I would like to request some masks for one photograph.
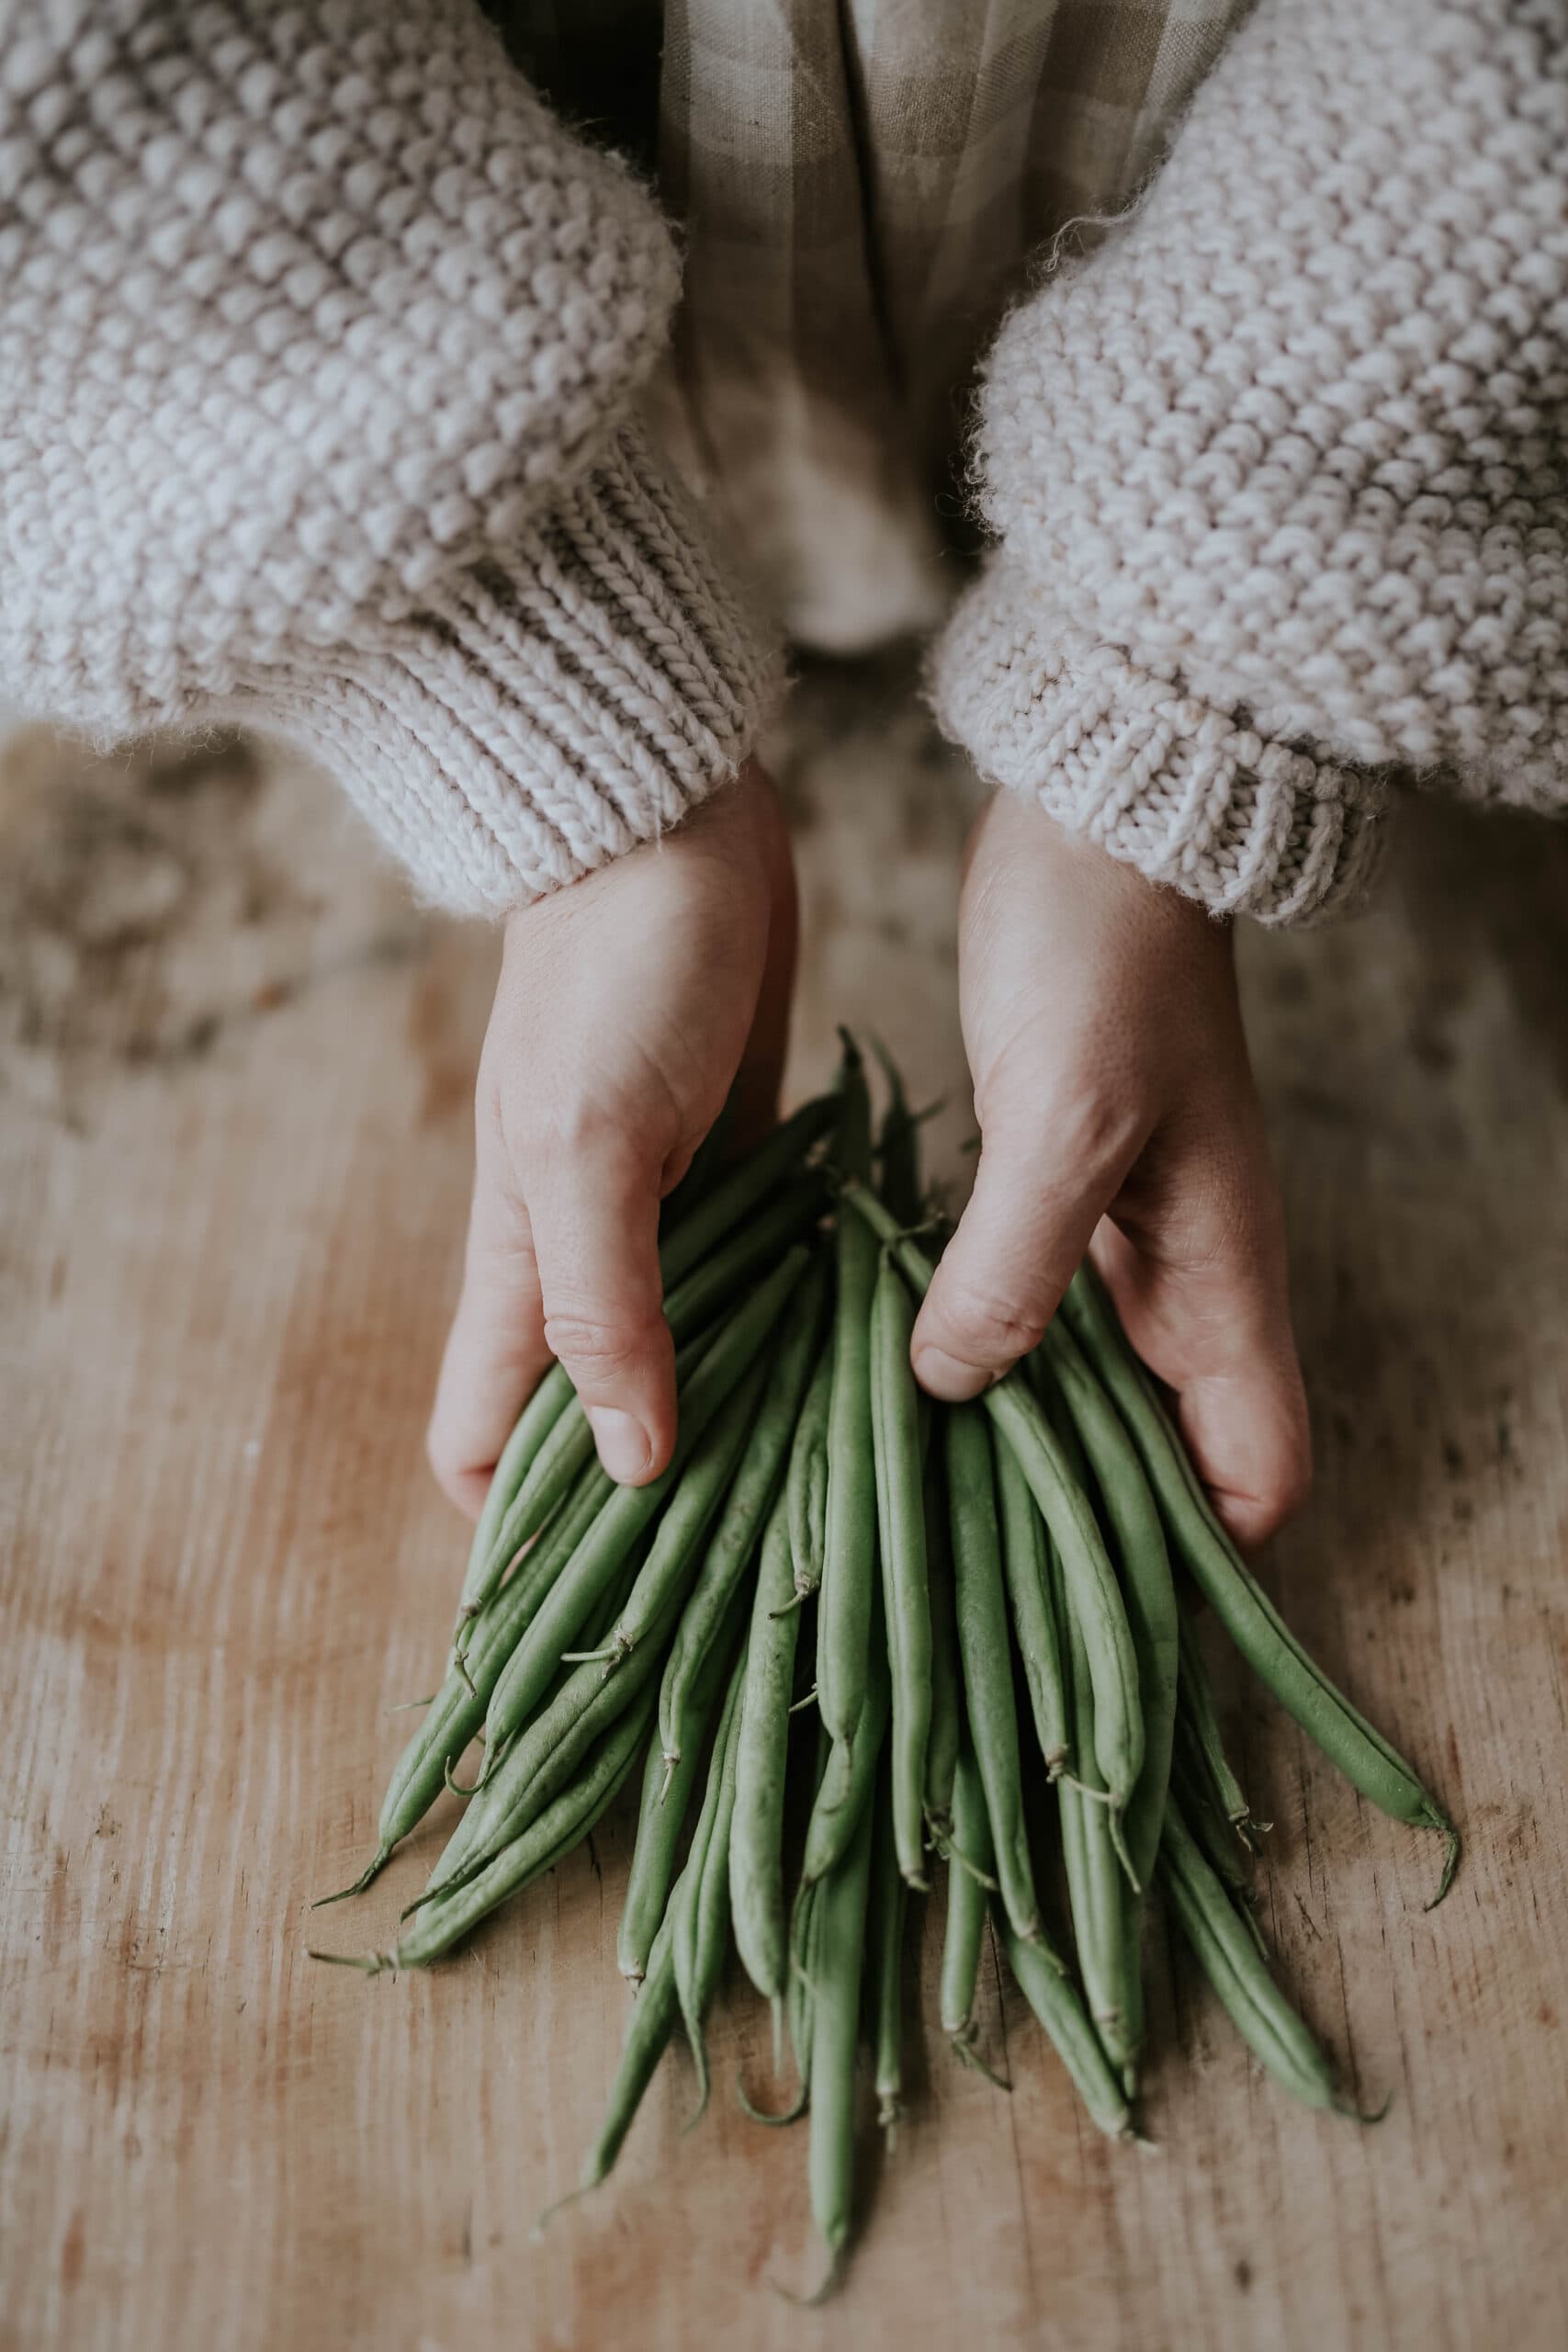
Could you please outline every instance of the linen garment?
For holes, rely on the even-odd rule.
[[[1216,911],[1302,921],[1353,895],[1371,868],[1392,794],[1413,779],[1539,807],[1568,799],[1568,20],[1555,0],[596,0],[475,9],[464,0],[263,7],[258,0],[0,0],[0,689],[93,736],[238,720],[289,737],[334,769],[433,901],[502,911],[657,836],[735,772],[780,685],[780,635],[845,650],[908,628],[930,632],[935,712],[984,774]]]

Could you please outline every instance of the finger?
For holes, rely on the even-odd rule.
[[[768,939],[756,1006],[732,1091],[734,1148],[742,1152],[762,1139],[775,1123],[788,1043],[798,944],[798,897],[792,849],[778,804],[770,790],[764,805],[767,825],[765,850],[771,880]]]
[[[470,1211],[463,1286],[445,1351],[427,1438],[428,1457],[444,1491],[471,1520],[478,1517],[497,1460],[525,1401],[549,1363],[539,1283],[527,1215],[513,1187],[488,1165],[481,1150]]]
[[[663,1314],[657,1245],[660,1159],[649,1165],[615,1122],[595,1123],[533,1155],[527,1172],[530,1225],[537,1261],[547,1341],[569,1374],[588,1412],[601,1462],[610,1476],[625,1485],[643,1485],[666,1467],[675,1439],[674,1351]]]
[[[1282,1255],[1245,1213],[1228,1223],[1215,1245],[1192,1261],[1153,1255],[1108,1222],[1093,1243],[1093,1256],[1107,1281],[1129,1340],[1152,1371],[1173,1390],[1183,1439],[1223,1523],[1244,1550],[1262,1543],[1300,1509],[1311,1487],[1312,1464],[1309,1418],[1291,1323]]]
[[[929,1393],[949,1402],[975,1396],[1039,1341],[1103,1211],[1118,1191],[1141,1140],[1113,1109],[1087,1101],[1075,1109],[1052,1109],[1053,1090],[1040,1090],[1005,1120],[987,1127],[971,1200],[939,1265],[916,1325],[911,1356],[917,1378]]]

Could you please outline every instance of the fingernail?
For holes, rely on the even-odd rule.
[[[652,1452],[647,1430],[634,1416],[615,1408],[590,1407],[588,1416],[601,1464],[607,1475],[619,1483],[636,1482],[646,1472]]]
[[[958,1402],[974,1399],[990,1385],[992,1374],[986,1369],[958,1361],[939,1347],[929,1345],[919,1350],[914,1357],[914,1370],[920,1385],[930,1394],[942,1401]]]

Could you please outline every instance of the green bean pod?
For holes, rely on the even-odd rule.
[[[461,1632],[465,1621],[476,1615],[499,1579],[491,1569],[491,1554],[503,1520],[537,1453],[575,1395],[571,1382],[562,1364],[553,1363],[542,1376],[523,1408],[495,1465],[474,1532],[460,1597],[457,1632]]]
[[[621,1973],[635,1984],[644,1978],[654,1940],[666,1912],[681,1837],[701,1759],[703,1739],[721,1700],[747,1623],[747,1595],[739,1590],[731,1600],[719,1637],[710,1644],[692,1687],[686,1715],[688,1745],[673,1770],[668,1770],[657,1728],[645,1759],[637,1833],[617,1938],[617,1963]]]
[[[558,1863],[585,1838],[620,1791],[634,1767],[652,1718],[655,1694],[650,1685],[637,1704],[613,1724],[581,1771],[481,1872],[451,1894],[423,1907],[391,1951],[351,1960],[315,1951],[309,1956],[361,1968],[367,1974],[429,1965],[450,1951],[495,1908]]]
[[[1004,1572],[1018,1648],[1023,1668],[1036,1736],[1049,1780],[1055,1781],[1070,1759],[1071,1745],[1061,1634],[1050,1589],[1049,1537],[1029,1486],[1010,1446],[996,1446],[997,1493]]]
[[[922,1192],[919,1164],[919,1117],[911,1110],[899,1070],[886,1049],[874,1039],[874,1049],[889,1088],[889,1102],[879,1130],[875,1157],[879,1170],[881,1196],[891,1216],[903,1227],[916,1226],[922,1214]]]
[[[1247,1800],[1228,1759],[1214,1695],[1195,1621],[1189,1608],[1179,1611],[1179,1713],[1186,1717],[1192,1738],[1201,1755],[1204,1778],[1211,1785],[1214,1801],[1239,1837],[1245,1837],[1251,1816]]]
[[[1142,1903],[1119,1862],[1095,1753],[1092,1682],[1087,1669],[1081,1634],[1067,1602],[1059,1556],[1052,1545],[1049,1556],[1053,1600],[1066,1634],[1064,1665],[1073,1746],[1083,1761],[1078,1776],[1063,1775],[1058,1789],[1064,1860],[1077,1954],[1087,2003],[1106,2054],[1131,2098],[1144,2034],[1145,2014],[1141,1965]],[[1056,1385],[1047,1378],[1043,1400],[1072,1475],[1088,1493],[1092,1478],[1079,1434]]]
[[[736,1744],[745,1678],[744,1657],[733,1668],[712,1751],[703,1807],[693,1837],[680,1901],[674,1905],[673,1949],[678,2000],[698,2075],[699,2101],[693,2121],[705,2108],[710,2088],[704,2020],[716,1988],[728,1944],[729,1845],[734,1806]]]
[[[491,1699],[486,1716],[487,1739],[493,1748],[507,1738],[540,1702],[564,1652],[570,1649],[623,1558],[669,1501],[672,1514],[678,1507],[687,1541],[696,1541],[723,1489],[714,1449],[707,1449],[701,1479],[685,1496],[686,1475],[710,1423],[765,1344],[809,1260],[809,1251],[797,1244],[728,1319],[703,1353],[681,1398],[681,1429],[671,1463],[661,1476],[642,1487],[617,1487],[556,1583],[514,1652]]]
[[[961,1741],[961,1715],[957,1628],[948,1507],[942,1471],[942,1445],[931,1445],[925,1466],[925,1511],[929,1601],[931,1627],[931,1718],[927,1749],[924,1810],[930,1834],[938,1851],[945,1856],[953,1833],[954,1783]]]
[[[1144,2031],[1141,1967],[1141,1899],[1129,1883],[1112,1845],[1109,1815],[1093,1758],[1092,1698],[1082,1645],[1076,1626],[1069,1620],[1069,1671],[1074,1707],[1075,1746],[1085,1759],[1080,1781],[1064,1778],[1058,1784],[1064,1856],[1075,1942],[1086,1999],[1107,2058],[1131,2091]]]
[[[1066,1589],[1083,1632],[1094,1689],[1097,1761],[1111,1802],[1115,1834],[1121,1838],[1120,1816],[1130,1798],[1144,1761],[1144,1736],[1135,1655],[1122,1591],[1087,1497],[1070,1474],[1060,1445],[1022,1368],[1017,1366],[986,1391],[982,1402],[998,1432],[1011,1445],[1062,1558]],[[853,1209],[884,1241],[918,1294],[924,1295],[933,1271],[929,1256],[903,1231],[863,1185],[850,1181],[840,1187],[840,1203]]]
[[[874,1298],[872,1344],[874,1450],[883,1595],[892,1683],[890,1730],[893,1817],[899,1869],[908,1884],[924,1891],[924,1804],[932,1705],[932,1637],[918,1396],[909,1357],[914,1315],[907,1287],[894,1265],[886,1261],[879,1272]]]
[[[840,1216],[836,1230],[837,1277],[833,1379],[829,1411],[828,1486],[822,1578],[818,1605],[817,1676],[819,1716],[847,1766],[865,1702],[873,1598],[877,1573],[871,1381],[871,1313],[880,1259],[874,1238],[861,1219]],[[863,1067],[847,1046],[835,1154],[840,1168],[860,1178],[869,1175],[871,1157],[870,1108]]]
[[[819,1259],[808,1270],[787,1305],[769,1379],[741,1459],[706,1545],[700,1570],[680,1620],[661,1686],[659,1719],[666,1765],[673,1769],[690,1735],[688,1721],[692,1690],[706,1654],[757,1546],[783,1475],[797,1414],[816,1353],[826,1295],[826,1268]]]
[[[767,1371],[767,1357],[758,1359],[704,1432],[623,1606],[603,1641],[572,1663],[575,1668],[503,1750],[494,1744],[502,1734],[491,1730],[491,1752],[497,1758],[442,1858],[435,1883],[443,1886],[515,1834],[581,1747],[583,1721],[603,1722],[659,1670],[665,1639],[697,1572],[703,1531],[716,1510],[741,1453]]]
[[[704,1199],[675,1226],[660,1248],[660,1270],[666,1290],[682,1280],[765,1200],[769,1193],[797,1170],[813,1146],[830,1131],[839,1114],[839,1096],[832,1091],[808,1101],[764,1138],[713,1187]]]
[[[747,1677],[737,1750],[735,1806],[730,1838],[730,1901],[735,1937],[742,1965],[760,1996],[776,2007],[788,1991],[788,1951],[784,1875],[784,1833],[790,1710],[799,1613],[786,1607],[793,1581],[787,1500],[775,1500],[764,1539],[752,1606],[747,1657]]]
[[[965,1713],[985,1792],[1002,1900],[1017,1932],[1031,1942],[1043,1942],[1024,1815],[1011,1657],[996,1503],[992,1440],[980,1409],[971,1403],[951,1407],[944,1417],[947,1477],[957,1621]]]
[[[799,1601],[810,1598],[820,1586],[825,1542],[829,1427],[835,1351],[831,1335],[818,1356],[795,1431],[786,1479],[794,1592]]]
[[[841,1862],[819,1882],[813,1911],[808,2177],[813,2218],[829,2254],[829,2284],[841,2262],[853,2224],[855,2076],[870,1878],[874,1808],[866,1804]]]
[[[1125,1838],[1137,1883],[1147,1884],[1157,1857],[1169,1771],[1178,1683],[1179,1620],[1176,1595],[1160,1514],[1135,1448],[1117,1411],[1082,1352],[1065,1318],[1058,1317],[1048,1329],[1040,1348],[1089,1460],[1120,1566],[1144,1716],[1144,1759],[1126,1813]]]
[[[754,1277],[769,1267],[819,1216],[823,1194],[820,1181],[801,1179],[767,1205],[757,1217],[671,1289],[665,1298],[665,1318],[676,1345],[698,1336]],[[593,1453],[593,1439],[585,1411],[574,1393],[540,1445],[495,1534],[486,1570],[477,1589],[481,1598],[500,1581],[510,1560],[549,1515]],[[673,1238],[661,1255],[661,1265],[675,1254]]]
[[[1260,1942],[1261,1939],[1251,1907],[1251,1883],[1246,1852],[1235,1829],[1217,1804],[1202,1756],[1193,1742],[1184,1716],[1179,1712],[1171,1779],[1171,1803],[1179,1806],[1187,1827],[1210,1865],[1232,1896]]]
[[[874,1840],[868,1912],[868,1939],[870,1953],[870,1996],[879,2126],[891,2136],[902,2114],[903,1949],[909,1889],[900,1868],[893,1808],[890,1761],[886,1758],[874,1803]]]
[[[1072,1329],[1114,1400],[1141,1457],[1177,1554],[1248,1664],[1354,1787],[1394,1819],[1442,1833],[1449,1844],[1441,1880],[1429,1908],[1444,1899],[1458,1865],[1461,1844],[1453,1825],[1401,1755],[1366,1721],[1309,1657],[1251,1575],[1219,1521],[1147,1378],[1121,1332],[1099,1279],[1087,1265],[1076,1274],[1063,1304]]]
[[[864,1705],[853,1748],[831,1743],[808,1824],[801,1865],[802,1879],[809,1882],[825,1878],[847,1855],[862,1818],[869,1812],[890,1708],[890,1685],[886,1645],[882,1627],[880,1589],[874,1593]]]
[[[982,1872],[988,1878],[995,1865],[984,1791],[973,1750],[966,1746],[960,1750],[954,1781],[953,1815],[954,1844],[967,1860],[951,1859],[948,1871],[945,1923],[940,1982],[940,2022],[958,2056],[969,2058],[976,2036],[976,2006],[987,1898]]]
[[[1314,2036],[1274,1981],[1254,1939],[1221,1882],[1201,1853],[1175,1807],[1168,1810],[1162,1849],[1162,1880],[1184,1937],[1234,2023],[1263,2064],[1292,2096],[1310,2107],[1325,2110],[1337,2105],[1330,2064]]]
[[[1004,1918],[998,1920],[1010,1969],[1029,2005],[1056,2049],[1097,2127],[1111,2138],[1123,2139],[1134,2136],[1131,2107],[1108,2062],[1076,1985],[1052,1969],[1038,1950],[1017,1937]]]
[[[469,1650],[462,1665],[454,1664],[393,1769],[380,1810],[377,1852],[355,1884],[320,1901],[328,1905],[364,1890],[378,1873],[399,1843],[413,1830],[446,1788],[448,1769],[460,1757],[482,1724],[487,1701],[520,1636],[612,1487],[596,1464],[587,1472],[514,1576],[483,1608],[472,1627]]]
[[[630,2012],[621,2054],[600,2129],[580,2175],[579,2194],[601,2185],[612,2170],[676,2024],[678,2007],[673,1955],[672,1922],[668,1915],[655,1939],[644,1983]]]

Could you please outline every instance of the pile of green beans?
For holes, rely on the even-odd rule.
[[[1459,1838],[1434,1796],[1303,1651],[1227,1538],[1103,1286],[1086,1264],[1035,1351],[973,1404],[934,1408],[916,1391],[909,1353],[918,1304],[934,1271],[919,1179],[918,1115],[880,1047],[890,1098],[878,1133],[863,1058],[848,1037],[839,1080],[733,1167],[705,1146],[667,1205],[660,1255],[676,1351],[681,1433],[671,1466],[647,1487],[616,1488],[597,1466],[583,1410],[558,1366],[527,1400],[499,1461],[468,1558],[446,1675],[392,1773],[361,1892],[435,1807],[468,1800],[393,1943],[360,1956],[314,1954],[373,1973],[429,1965],[584,1842],[624,1789],[635,1791],[635,1838],[616,1956],[637,1995],[603,2123],[574,2196],[606,2178],[667,2046],[680,2033],[695,2063],[698,2115],[710,2096],[709,2022],[730,1952],[771,2016],[774,2089],[747,2111],[777,2125],[806,2116],[810,2208],[833,2285],[861,2220],[863,2113],[892,2138],[908,2111],[905,2055],[933,1866],[941,1865],[940,2023],[955,2059],[990,2077],[987,1987],[1004,1980],[1039,2020],[1094,2125],[1112,2139],[1135,2138],[1145,2032],[1145,1914],[1156,1901],[1264,2069],[1308,2108],[1357,2112],[1272,1970],[1251,1894],[1261,1832],[1226,1753],[1197,1607],[1364,1796],[1448,1842],[1438,1901],[1458,1863]],[[476,1739],[483,1769],[459,1778]]]

